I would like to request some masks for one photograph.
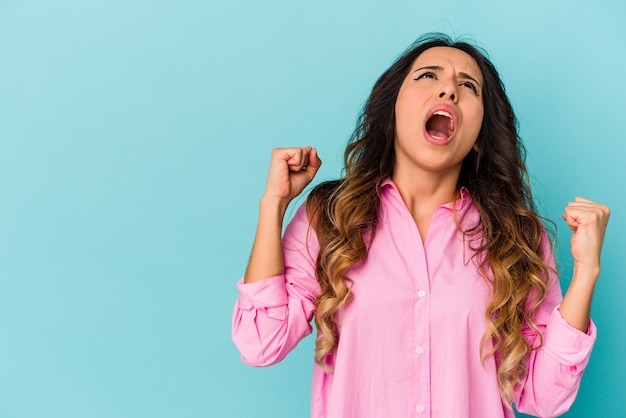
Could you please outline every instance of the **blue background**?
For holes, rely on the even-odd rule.
[[[559,218],[563,207],[578,194],[609,204],[612,214],[592,312],[600,334],[578,397],[568,417],[623,417],[623,378],[626,374],[624,233],[626,136],[624,132],[626,47],[626,3],[619,1],[459,1],[345,0],[297,1],[104,0],[0,1],[0,417],[308,417],[313,342],[310,336],[281,364],[260,370],[243,365],[230,339],[231,313],[236,297],[235,282],[244,273],[272,147],[314,144],[325,161],[317,181],[340,175],[341,157],[358,112],[378,75],[421,33],[433,30],[470,36],[487,49],[500,72],[519,118],[540,211],[559,224],[559,257],[565,288],[571,272],[567,229]]]

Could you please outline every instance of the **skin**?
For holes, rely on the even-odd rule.
[[[245,283],[251,283],[284,273],[284,266],[281,241],[282,226],[285,212],[289,203],[311,182],[322,163],[313,147],[307,146],[294,148],[277,148],[273,150],[265,192],[261,200],[258,225],[252,251],[244,279]]]
[[[576,197],[574,201],[569,203],[564,211],[563,218],[572,231],[572,236],[570,241],[571,251],[574,262],[573,277],[559,309],[565,320],[574,327],[582,331],[586,332],[588,328],[592,296],[600,273],[600,257],[606,229],[610,214],[610,208],[581,197]]]
[[[431,219],[436,207],[454,200],[457,193],[456,187],[463,160],[475,145],[482,123],[484,112],[482,97],[482,73],[473,58],[464,52],[454,48],[444,47],[435,47],[425,51],[415,60],[409,73],[401,85],[396,102],[396,129],[395,148],[396,162],[392,178],[418,226],[423,241],[426,240]],[[426,121],[434,109],[440,108],[444,106],[456,114],[455,130],[451,142],[433,144],[426,139],[424,127]]]
[[[422,237],[426,239],[432,215],[437,207],[455,199],[459,193],[456,187],[462,160],[475,145],[483,115],[481,92],[482,76],[476,64],[470,56],[454,48],[438,47],[426,51],[416,59],[409,74],[402,84],[396,104],[397,119],[396,132],[396,163],[393,179],[414,219]],[[281,241],[282,224],[287,206],[313,179],[322,163],[314,147],[278,148],[273,150],[265,191],[261,200],[258,225],[251,255],[244,279],[245,284],[282,274],[284,270]],[[583,332],[587,332],[592,297],[600,272],[600,256],[610,212],[608,207],[577,196],[565,209],[563,218],[572,231],[571,246],[574,268],[572,280],[559,308],[563,317],[569,324]],[[424,138],[423,127],[430,108],[443,102],[457,112],[458,120],[453,140],[443,146],[430,143]],[[432,76],[422,77],[424,65],[441,67]],[[478,83],[477,96],[466,84],[468,74]]]

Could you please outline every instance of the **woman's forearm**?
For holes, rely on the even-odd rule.
[[[268,198],[264,197],[261,201],[260,205],[258,225],[252,250],[244,278],[244,283],[250,283],[281,274],[284,272],[284,268],[281,239],[283,218],[286,210],[287,204],[277,199]]]
[[[588,327],[592,297],[600,272],[600,265],[601,253],[606,229],[610,214],[610,210],[605,206],[578,196],[574,201],[569,203],[565,209],[563,217],[572,231],[571,244],[572,257],[574,261],[574,268],[572,280],[559,309],[564,319],[572,326],[586,333]]]
[[[559,310],[564,319],[572,326],[584,332],[587,332],[589,322],[592,297],[597,280],[599,276],[599,266],[594,269],[584,269],[578,268],[575,264],[572,280],[564,297]]]
[[[266,189],[260,204],[259,219],[253,247],[244,278],[245,283],[257,282],[263,279],[279,275],[284,272],[284,265],[282,251],[282,226],[285,212],[289,203],[311,182],[322,163],[313,147],[308,146],[293,148],[277,148],[273,150],[267,182]]]

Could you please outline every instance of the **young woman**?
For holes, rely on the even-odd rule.
[[[516,119],[496,70],[484,53],[471,45],[436,34],[421,38],[377,80],[345,153],[345,178],[317,185],[280,238],[286,206],[311,182],[322,162],[312,147],[274,149],[266,189],[261,201],[258,228],[246,274],[237,286],[240,294],[233,317],[233,338],[247,364],[263,367],[280,361],[302,338],[312,332],[311,321],[314,317],[317,330],[312,400],[312,417],[513,417],[512,403],[521,412],[550,417],[566,412],[574,400],[597,333],[589,315],[592,293],[599,274],[600,252],[609,215],[609,208],[579,197],[567,206],[563,217],[573,232],[571,246],[575,272],[566,295],[562,297],[549,239],[534,206],[524,162],[524,150],[518,136]]]

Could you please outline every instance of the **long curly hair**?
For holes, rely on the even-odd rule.
[[[335,314],[352,299],[350,268],[366,259],[370,242],[374,239],[379,220],[380,190],[383,181],[392,176],[395,162],[395,104],[400,87],[416,58],[427,49],[440,46],[456,48],[468,54],[476,61],[483,75],[483,123],[477,139],[477,151],[472,150],[463,162],[457,186],[468,190],[480,214],[480,224],[464,233],[471,235],[480,234],[480,245],[475,252],[479,271],[491,283],[492,297],[485,313],[488,329],[481,342],[481,361],[496,353],[500,360],[497,371],[502,400],[511,407],[515,385],[523,381],[527,373],[526,360],[532,348],[523,332],[541,333],[532,318],[545,297],[550,267],[543,262],[542,240],[545,229],[535,209],[525,163],[525,150],[518,135],[516,118],[499,75],[484,51],[466,42],[454,40],[439,33],[422,36],[377,80],[359,118],[344,155],[345,175],[342,179],[323,183],[314,188],[307,201],[307,211],[316,231],[320,246],[315,270],[322,290],[316,301],[315,321],[319,335],[316,341],[315,361],[328,372],[332,371],[326,359],[337,348],[339,337]]]

